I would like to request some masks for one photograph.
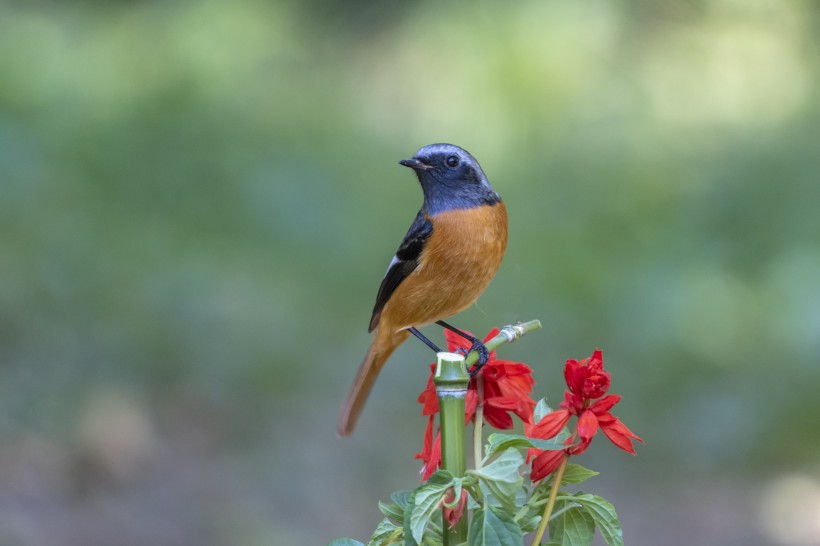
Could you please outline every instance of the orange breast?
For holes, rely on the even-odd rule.
[[[507,217],[505,205],[500,202],[492,206],[485,206],[444,212],[430,218],[434,230],[420,255],[419,266],[399,286],[386,304],[381,316],[380,327],[394,331],[413,326],[418,327],[455,315],[473,304],[484,291],[496,273],[505,252],[507,240]]]

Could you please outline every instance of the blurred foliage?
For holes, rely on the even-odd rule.
[[[475,153],[511,212],[511,241],[503,268],[479,304],[453,323],[480,333],[512,321],[540,318],[546,328],[504,352],[535,367],[541,394],[558,398],[562,361],[605,348],[623,418],[648,442],[636,460],[609,451],[588,457],[620,511],[630,544],[679,544],[816,543],[820,530],[788,533],[760,514],[795,490],[802,505],[820,506],[820,487],[780,487],[780,475],[818,484],[820,352],[820,92],[820,8],[807,0],[751,0],[404,3],[399,2],[200,1],[4,2],[0,8],[0,544],[318,544],[373,528],[378,496],[416,482],[413,451],[420,449],[422,428],[415,397],[423,389],[429,353],[416,343],[401,348],[383,376],[354,438],[342,441],[334,436],[335,413],[369,341],[365,329],[382,272],[422,200],[412,175],[395,164],[424,144],[449,140]],[[653,506],[662,491],[670,496],[668,513]],[[363,477],[384,476],[363,490]]]

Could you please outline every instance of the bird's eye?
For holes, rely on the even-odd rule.
[[[457,167],[458,166],[460,161],[458,157],[454,155],[453,155],[446,157],[446,163],[448,167],[453,168]]]

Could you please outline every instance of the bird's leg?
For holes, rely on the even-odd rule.
[[[470,371],[470,376],[474,377],[482,367],[486,364],[489,359],[489,352],[485,345],[478,339],[450,325],[442,320],[435,323],[455,333],[471,342],[470,350],[466,352],[465,357],[469,352],[476,351],[479,356],[478,362]]]
[[[415,327],[411,327],[407,330],[436,353],[442,352],[441,349],[426,337],[419,331]]]

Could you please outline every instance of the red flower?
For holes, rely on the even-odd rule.
[[[530,397],[534,383],[531,368],[525,364],[497,359],[494,350],[480,373],[483,380],[483,397],[480,401],[476,378],[471,379],[465,401],[465,422],[473,421],[479,404],[483,405],[483,415],[488,424],[498,429],[512,429],[514,425],[510,412],[515,414],[526,423],[530,422],[536,402]],[[433,378],[435,371],[435,364],[430,364],[431,373],[424,391],[419,396],[417,401],[423,405],[422,415],[430,418],[425,434],[423,451],[415,456],[424,462],[422,469],[422,479],[427,480],[435,471],[441,463],[440,442],[440,433],[433,439],[433,421],[439,409]],[[459,350],[468,351],[471,345],[469,341],[448,330],[444,330],[448,351],[455,352]],[[487,342],[500,332],[494,327],[483,341]]]
[[[434,416],[431,416],[427,425],[424,437],[424,442],[422,452],[415,455],[415,458],[422,459],[423,464],[421,471],[422,478],[425,482],[441,465],[441,440],[440,433],[437,433],[433,441],[433,432]]]
[[[593,399],[601,397],[608,390],[610,383],[610,374],[603,370],[603,360],[601,350],[596,350],[591,357],[580,362],[572,359],[566,361],[565,366],[564,374],[567,385],[572,393],[586,399]]]
[[[619,448],[634,455],[635,451],[631,440],[643,441],[609,412],[622,398],[618,395],[605,395],[610,385],[610,374],[603,369],[603,359],[601,350],[596,350],[591,357],[580,361],[566,360],[564,374],[569,390],[565,392],[564,400],[560,405],[561,409],[548,413],[536,424],[525,423],[526,435],[533,438],[549,439],[555,437],[567,424],[572,415],[578,418],[574,433],[567,441],[568,447],[562,450],[547,450],[529,449],[528,459],[532,459],[531,480],[536,481],[550,474],[559,466],[564,453],[571,455],[579,455],[587,449],[599,428]]]
[[[462,489],[459,501],[452,507],[456,495],[451,487],[447,492],[443,500],[444,507],[443,514],[446,521],[449,523],[450,529],[454,529],[456,525],[461,518],[467,505],[468,497],[466,489]],[[451,507],[446,505],[451,505]]]

